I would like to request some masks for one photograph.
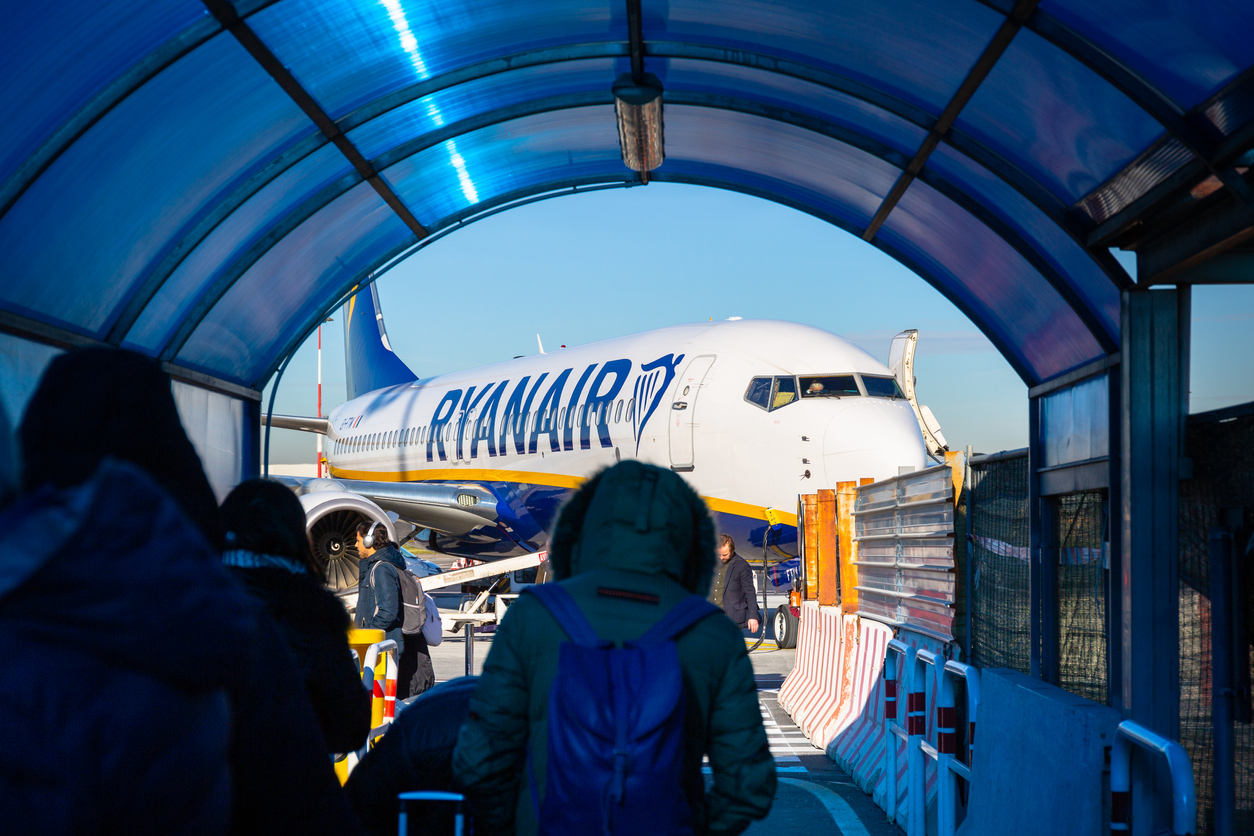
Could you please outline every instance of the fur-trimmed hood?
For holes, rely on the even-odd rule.
[[[647,574],[664,574],[676,580],[687,590],[704,595],[708,592],[715,564],[714,527],[707,507],[691,487],[672,471],[635,461],[624,461],[596,474],[578,490],[561,511],[551,542],[549,556],[555,580],[562,580],[593,568],[610,568]]]

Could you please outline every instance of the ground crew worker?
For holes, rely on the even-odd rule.
[[[756,593],[750,568],[745,560],[736,553],[734,539],[729,535],[721,533],[717,552],[719,564],[716,570],[715,582],[710,597],[711,602],[721,606],[734,623],[754,633],[758,632],[760,615],[756,600]]]

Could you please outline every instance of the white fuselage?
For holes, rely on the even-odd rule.
[[[908,401],[899,397],[795,397],[784,406],[773,399],[760,406],[745,399],[753,378],[846,374],[890,378],[888,368],[845,339],[812,327],[776,321],[746,320],[669,327],[374,391],[335,408],[329,418],[328,464],[333,477],[378,481],[473,481],[573,488],[599,470],[629,457],[679,471],[716,512],[760,521],[771,507],[794,526],[798,495],[836,486],[836,482],[896,475],[902,466],[923,467],[926,455],[919,427]]]

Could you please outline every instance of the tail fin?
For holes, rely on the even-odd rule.
[[[373,283],[354,294],[343,309],[345,336],[347,397],[352,399],[371,391],[399,384],[417,381],[417,377],[393,352],[388,341],[376,288]]]

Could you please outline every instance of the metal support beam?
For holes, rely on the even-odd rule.
[[[362,178],[370,184],[385,202],[419,238],[426,236],[426,231],[391,188],[378,174],[330,117],[238,13],[229,0],[202,0],[203,4],[236,39],[353,165]]]
[[[1026,20],[1035,10],[1039,0],[1016,0],[1014,7],[942,113],[909,164],[883,201],[863,235],[864,241],[872,240],[910,184],[922,169],[927,159],[948,131],[964,107],[971,99]]]
[[[1116,369],[1107,376],[1108,396],[1109,454],[1108,459],[1107,526],[1109,569],[1107,574],[1109,579],[1106,598],[1107,609],[1105,626],[1107,658],[1107,693],[1110,707],[1121,711],[1123,707],[1123,674],[1121,633],[1123,608],[1119,580],[1122,576],[1123,556],[1122,550],[1123,528],[1120,519],[1122,504],[1122,435],[1122,375]]]
[[[1056,686],[1059,681],[1059,647],[1056,545],[1053,541],[1053,505],[1043,497],[1041,471],[1043,467],[1044,440],[1042,436],[1042,399],[1029,398],[1028,491],[1029,519],[1030,651],[1031,655],[1030,670],[1031,675]]]
[[[626,4],[632,79],[637,86],[645,83],[644,62],[645,47],[644,43],[641,4],[641,0],[626,0]]]
[[[1254,251],[1242,248],[1235,250],[1229,250],[1189,267],[1183,267],[1169,273],[1167,277],[1149,280],[1148,284],[1152,285],[1167,282],[1174,285],[1189,285],[1248,284],[1254,283]]]
[[[1173,283],[1176,274],[1202,265],[1213,257],[1254,237],[1254,209],[1236,196],[1228,196],[1203,213],[1174,224],[1169,228],[1137,245],[1137,285]]]
[[[1121,700],[1125,716],[1172,740],[1179,738],[1178,500],[1183,424],[1187,417],[1188,331],[1188,290],[1126,290],[1122,296],[1121,431],[1122,460],[1120,489],[1122,530],[1120,586],[1122,624],[1119,639],[1122,653]],[[1133,762],[1133,819],[1138,833],[1154,833],[1171,826],[1170,810],[1161,803],[1170,798],[1168,777],[1158,772],[1161,766],[1140,757]]]

